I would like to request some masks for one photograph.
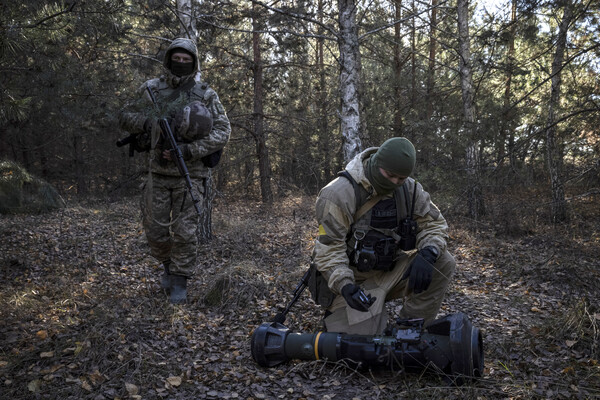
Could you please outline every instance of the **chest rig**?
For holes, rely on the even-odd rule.
[[[416,196],[416,180],[414,184],[412,202],[410,200],[408,188],[408,181],[400,187],[394,190],[392,198],[380,200],[371,206],[367,205],[369,193],[360,185],[354,179],[346,170],[337,174],[347,179],[352,183],[355,193],[357,214],[355,216],[355,222],[351,227],[346,240],[347,246],[347,253],[351,265],[363,273],[372,270],[390,271],[394,268],[396,250],[413,250],[416,245],[417,222],[413,219]],[[366,211],[363,207],[369,208]]]
[[[162,101],[167,104],[174,102],[184,95],[185,103],[188,103],[194,99],[200,101],[204,106],[209,107],[204,98],[206,91],[210,88],[207,82],[196,83],[194,79],[189,79],[185,84],[178,87],[168,96]],[[209,168],[213,168],[217,166],[224,150],[222,148],[212,153],[202,157],[201,160],[204,165]],[[164,159],[158,156],[159,163]],[[180,103],[178,107],[182,107]],[[193,94],[194,98],[191,98]],[[167,160],[162,162],[168,162]]]

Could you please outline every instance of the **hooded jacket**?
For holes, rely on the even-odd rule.
[[[340,294],[343,287],[347,284],[355,282],[355,268],[349,265],[347,250],[348,234],[355,223],[354,216],[361,205],[356,205],[355,192],[351,182],[343,177],[338,177],[321,190],[316,201],[316,215],[319,226],[319,235],[316,241],[313,256],[313,261],[317,269],[327,281],[330,289],[336,294]],[[408,259],[411,254],[427,246],[433,246],[439,250],[440,254],[446,249],[448,234],[448,225],[441,213],[421,184],[416,183],[416,198],[414,214],[413,218],[418,224],[416,249],[408,251],[396,250],[396,262],[401,262]],[[347,164],[346,169],[358,184],[362,186],[372,196],[377,195],[365,174],[364,164],[369,157],[379,149],[375,147],[366,150],[359,154]],[[409,195],[412,200],[416,182],[411,178],[407,178],[404,184],[408,186]],[[381,200],[393,197],[393,193],[386,196]],[[369,212],[360,218],[370,218]]]
[[[174,162],[159,162],[162,150],[159,140],[160,136],[160,128],[157,123],[152,123],[151,134],[144,135],[145,131],[144,126],[147,119],[172,116],[175,111],[196,100],[201,101],[212,114],[213,124],[209,135],[190,142],[180,144],[187,156],[185,161],[191,177],[195,178],[208,177],[209,169],[202,163],[201,158],[222,149],[229,140],[231,129],[229,120],[216,92],[205,84],[200,83],[200,69],[196,45],[192,40],[183,38],[176,38],[167,49],[163,60],[164,74],[160,77],[146,81],[139,89],[141,100],[131,107],[137,110],[124,112],[119,117],[119,124],[122,129],[127,131],[131,134],[139,134],[139,141],[148,141],[147,145],[150,149],[150,171],[155,174],[167,176],[181,176]],[[192,54],[194,64],[193,73],[187,76],[177,77],[170,70],[172,53],[178,49],[183,49]],[[159,105],[160,113],[156,112],[145,87],[151,88]],[[195,87],[189,90],[180,90],[190,85],[191,81],[196,81]]]

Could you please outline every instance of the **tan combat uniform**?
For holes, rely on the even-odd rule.
[[[416,188],[417,192],[413,217],[418,224],[416,249],[408,251],[396,250],[395,264],[391,271],[372,270],[368,272],[361,272],[349,264],[347,243],[348,234],[355,223],[354,216],[357,212],[356,197],[352,183],[344,177],[338,177],[321,190],[316,201],[316,214],[319,225],[319,234],[313,254],[313,261],[317,269],[327,281],[329,288],[336,296],[327,309],[329,315],[324,320],[328,331],[355,334],[381,334],[388,322],[385,302],[394,299],[403,298],[403,306],[399,318],[425,318],[426,322],[432,321],[437,314],[455,267],[455,260],[446,249],[448,225],[438,209],[431,201],[429,195],[418,182]],[[407,291],[408,278],[402,281],[402,277],[418,251],[427,246],[432,246],[439,250],[440,255],[434,266],[433,279],[428,289],[418,294]],[[340,293],[342,288],[348,283],[356,283],[377,299],[366,313],[350,308]],[[373,189],[364,173],[364,163],[378,148],[370,148],[355,157],[346,168],[356,182],[372,193]],[[408,187],[411,200],[415,182],[412,178],[408,178],[405,183]],[[362,218],[371,218],[368,211]]]

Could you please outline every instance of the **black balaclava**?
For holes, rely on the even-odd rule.
[[[194,72],[194,61],[184,63],[178,62],[171,60],[170,63],[170,69],[172,73],[176,76],[180,77],[189,75]],[[171,55],[174,53],[179,52],[188,54],[194,58],[193,54],[185,49],[181,48],[176,48],[171,51]]]

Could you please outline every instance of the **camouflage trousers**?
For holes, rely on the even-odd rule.
[[[182,178],[152,174],[151,178],[145,181],[141,203],[143,225],[152,256],[162,263],[170,259],[170,273],[189,277],[193,275],[197,264],[197,248],[198,240],[197,233],[199,218],[184,181]],[[193,192],[200,200],[201,208],[204,198],[204,181],[192,179]]]
[[[330,313],[324,320],[327,331],[369,335],[382,334],[388,322],[388,314],[384,302],[396,299],[404,299],[398,318],[424,318],[426,324],[434,320],[439,310],[454,271],[456,266],[455,259],[448,251],[444,251],[435,263],[434,268],[432,282],[426,291],[416,294],[408,289],[408,278],[402,280],[402,277],[416,256],[416,252],[410,256],[397,262],[393,270],[388,272],[380,271],[359,272],[355,270],[355,281],[368,293],[377,299],[367,312],[363,312],[350,308],[343,297],[339,294],[327,310]]]

